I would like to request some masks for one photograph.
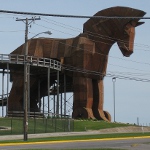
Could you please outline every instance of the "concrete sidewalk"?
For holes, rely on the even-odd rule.
[[[33,134],[28,134],[28,138],[30,139],[32,138],[36,138],[53,137],[68,136],[72,136],[87,135],[104,134],[122,133],[141,133],[150,132],[150,127],[145,127],[133,126],[129,126],[127,127],[123,127],[111,128],[98,130],[94,130],[90,131],[90,130],[82,132],[61,132],[49,133]],[[14,140],[23,139],[23,135],[2,135],[4,136],[0,136],[0,141],[9,140]]]
[[[63,132],[49,133],[32,134],[28,134],[28,138],[30,139],[31,138],[37,138],[52,137],[68,136],[83,135],[89,135],[96,134],[100,134],[100,132],[96,131],[86,131],[84,132]],[[5,136],[0,136],[0,141],[7,140],[14,140],[23,139],[23,135],[3,135]]]

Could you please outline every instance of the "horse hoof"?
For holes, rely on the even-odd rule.
[[[105,116],[110,123],[111,121],[111,116],[109,112],[105,111],[104,112]]]
[[[77,108],[73,111],[72,116],[75,120],[76,119],[82,118],[83,119],[87,119],[88,117],[88,113],[86,109],[84,108]]]

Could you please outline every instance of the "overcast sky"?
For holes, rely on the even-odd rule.
[[[150,82],[136,81],[137,78],[150,80],[150,20],[142,20],[146,23],[136,28],[136,35],[135,39],[134,52],[130,58],[125,58],[120,51],[116,45],[113,46],[109,54],[109,60],[107,70],[107,74],[111,73],[116,77],[120,76],[129,77],[133,79],[116,79],[115,86],[115,102],[116,110],[115,108],[116,120],[118,122],[133,123],[137,123],[137,116],[139,119],[140,123],[145,125],[149,125],[150,121]],[[97,12],[103,9],[114,6],[126,6],[134,8],[143,10],[147,13],[144,17],[150,17],[150,0],[108,0],[107,1],[101,0],[54,0],[56,1],[48,0],[32,0],[28,1],[22,0],[13,0],[13,2],[6,0],[0,0],[0,10],[6,10],[19,11],[43,13],[55,14],[78,15],[85,15],[92,16]],[[87,19],[68,18],[46,17],[41,16],[41,20],[36,21],[31,24],[31,28],[29,28],[29,39],[38,33],[50,30],[52,34],[50,37],[55,38],[67,38],[74,37],[81,33],[83,28],[83,24]],[[33,16],[31,16],[8,14],[0,13],[0,18],[1,22],[0,27],[0,54],[8,54],[19,46],[24,42],[24,36],[25,24],[22,22],[17,22],[15,18],[21,18],[23,19],[27,17],[29,18]],[[112,122],[114,119],[114,109],[113,88],[112,77],[106,76],[104,80],[105,95],[104,96],[105,101],[104,104],[104,109],[108,111],[112,116]],[[43,34],[39,37],[49,37],[48,35],[43,35]],[[72,95],[70,93],[68,97]],[[72,103],[70,98],[70,103]],[[0,78],[1,81],[1,75]],[[1,94],[1,88],[0,91]],[[0,113],[1,116],[1,110]]]

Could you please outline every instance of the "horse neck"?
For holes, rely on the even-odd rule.
[[[110,36],[106,35],[108,34],[98,33],[94,33],[93,31],[93,35],[90,33],[86,33],[86,32],[83,34],[81,34],[88,38],[95,43],[95,52],[100,53],[107,55],[108,55],[109,52],[112,46],[116,41]],[[96,36],[93,36],[94,35]]]
[[[110,50],[112,46],[115,42],[113,41],[114,42],[110,41],[107,40],[106,42],[106,40],[104,41],[105,40],[101,40],[103,41],[95,42],[95,51],[96,53],[100,53],[106,55],[108,55]]]

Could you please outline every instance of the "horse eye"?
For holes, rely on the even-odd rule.
[[[125,35],[129,35],[128,34],[125,30],[124,33]]]

